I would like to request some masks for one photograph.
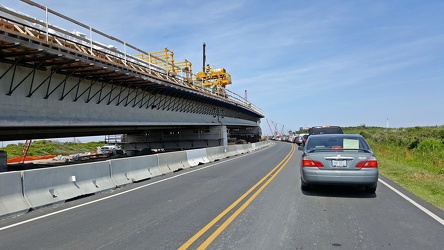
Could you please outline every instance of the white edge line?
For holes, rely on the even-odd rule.
[[[3,227],[0,228],[0,232],[1,231],[18,226],[24,224],[41,219],[55,215],[61,213],[78,208],[105,200],[131,192],[135,191],[139,189],[143,188],[159,183],[179,177],[188,174],[218,165],[222,163],[236,159],[243,156],[247,156],[247,154],[242,154],[244,155],[238,155],[239,157],[229,159],[222,161],[217,162],[209,166],[202,167],[198,169],[193,170],[164,179],[150,183],[141,186],[128,190],[115,194],[102,198],[92,201],[61,210],[37,217],[27,220],[13,224]],[[254,153],[259,152],[263,149],[251,152],[249,153]]]
[[[378,179],[380,182],[402,197],[403,198],[418,208],[431,217],[444,226],[444,220],[429,210],[419,204],[413,200],[402,193],[398,190],[387,183],[380,179]]]

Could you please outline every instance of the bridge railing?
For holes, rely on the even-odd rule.
[[[44,41],[49,44],[56,44],[68,48],[76,50],[79,52],[95,57],[99,57],[103,59],[141,71],[159,76],[158,73],[169,76],[170,72],[161,67],[142,60],[126,52],[129,49],[139,52],[146,53],[146,52],[118,39],[108,35],[60,14],[63,18],[83,28],[87,28],[90,33],[89,38],[86,37],[86,34],[74,29],[72,33],[64,29],[48,23],[48,19],[43,21],[0,5],[0,11],[2,18],[9,22],[13,29],[24,35]],[[103,37],[121,44],[123,47],[123,52],[119,50],[113,45],[106,45],[102,42],[99,42],[92,39],[93,35],[101,35],[94,39],[99,39]],[[181,80],[180,76],[176,77]],[[5,27],[7,24],[3,24]]]
[[[140,59],[133,55],[141,53],[145,54],[149,53],[119,39],[104,33],[87,25],[65,16],[50,9],[28,0],[22,0],[22,1],[39,8],[45,12],[46,20],[42,21],[4,6],[0,5],[0,11],[1,17],[4,21],[0,23],[0,26],[19,33],[30,38],[39,40],[48,44],[55,44],[95,58],[99,58],[108,62],[154,78],[169,82],[214,97],[221,98],[221,96],[203,88],[197,86],[190,82],[188,77],[170,72],[170,67],[162,67]],[[262,111],[251,103],[233,92],[226,90],[225,100],[257,113],[263,115]],[[49,13],[68,21],[68,25],[74,26],[74,31],[70,32],[65,29],[56,26],[49,23]],[[105,45],[110,42],[119,45]],[[76,28],[85,32],[76,31]],[[162,61],[162,58],[156,58],[157,60]],[[121,46],[123,51],[117,49]],[[89,33],[88,38],[85,33]]]

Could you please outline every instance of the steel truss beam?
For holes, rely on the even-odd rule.
[[[74,61],[64,61],[66,62],[61,62],[57,65],[60,66],[56,69],[51,71],[50,75],[46,78],[34,89],[33,88],[34,82],[31,82],[30,89],[28,94],[27,97],[31,97],[37,90],[57,72],[59,68],[66,64],[72,63]]]
[[[27,74],[15,87],[13,87],[13,83],[14,77],[12,79],[9,91],[9,92],[6,94],[10,96],[31,74],[32,76],[31,84],[33,83],[35,75],[36,70],[43,62],[42,60],[38,65]],[[15,65],[14,70],[14,74],[15,76],[16,67]]]

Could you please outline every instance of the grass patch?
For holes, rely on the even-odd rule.
[[[379,170],[381,174],[421,198],[439,208],[444,210],[444,175],[437,175],[429,171],[395,161],[393,160],[387,159],[383,156],[378,156],[379,165]]]
[[[85,143],[63,142],[48,140],[38,140],[32,142],[28,152],[28,156],[39,156],[55,154],[56,155],[66,155],[79,153],[90,152],[97,152],[97,147],[105,145],[105,142],[91,142]],[[17,144],[10,144],[3,148],[0,148],[0,150],[7,152],[8,159],[17,157],[21,155],[23,148],[23,143]]]
[[[346,133],[362,134],[369,143],[379,161],[379,170],[382,175],[391,180],[422,199],[444,211],[444,126],[437,126],[435,127],[425,127],[405,128],[395,129],[356,127],[344,129]]]

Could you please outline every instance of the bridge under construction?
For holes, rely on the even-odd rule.
[[[192,63],[186,60],[180,62],[174,61],[174,53],[167,48],[154,52],[147,52],[121,40],[31,1],[23,1],[44,11],[47,18],[43,21],[0,5],[0,96],[0,140],[15,140],[123,134],[121,142],[127,150],[138,150],[142,148],[187,149],[226,145],[231,140],[253,142],[258,141],[261,135],[260,120],[264,116],[261,110],[244,98],[226,89],[226,85],[231,84],[231,77],[224,68],[219,68],[193,73]],[[49,17],[62,19],[77,27],[75,31],[68,31],[52,24],[48,21]],[[101,42],[109,41],[112,45]]]

